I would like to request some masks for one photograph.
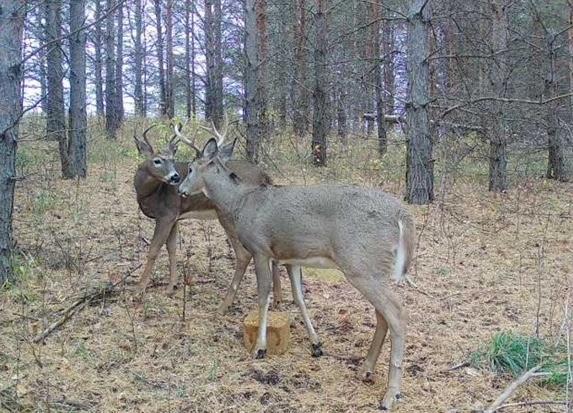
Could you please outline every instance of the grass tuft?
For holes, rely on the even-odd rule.
[[[476,367],[489,369],[497,374],[509,374],[516,378],[526,371],[541,364],[541,371],[550,374],[540,385],[555,387],[565,386],[567,382],[567,359],[566,350],[560,346],[554,346],[539,338],[522,335],[512,332],[499,332],[494,335],[489,343],[483,348],[473,353],[471,357],[471,364]]]

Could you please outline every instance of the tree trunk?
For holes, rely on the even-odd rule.
[[[144,58],[142,41],[143,27],[143,7],[142,0],[135,0],[135,10],[134,14],[135,20],[134,55],[134,103],[135,115],[139,117],[145,117],[144,107],[143,86],[143,56]]]
[[[86,99],[86,34],[85,30],[79,30],[83,27],[85,19],[85,0],[70,0],[70,33],[73,33],[69,40],[70,46],[70,94],[69,127],[68,158],[72,177],[78,176],[82,177],[86,177],[87,171],[87,157],[86,138],[87,122]]]
[[[206,89],[205,93],[206,107],[206,118],[212,120],[216,127],[219,128],[221,124],[223,116],[223,95],[222,72],[223,68],[222,53],[222,38],[221,27],[222,19],[221,0],[205,0],[205,13],[206,67]]]
[[[328,102],[326,88],[326,76],[325,71],[327,70],[326,63],[327,39],[327,24],[325,12],[327,0],[317,0],[317,9],[314,20],[316,35],[314,54],[314,82],[315,82],[313,95],[314,99],[313,124],[313,129],[311,147],[311,152],[314,166],[325,166],[327,158],[327,135],[329,126],[328,115]]]
[[[156,26],[157,38],[156,42],[159,77],[159,110],[160,116],[167,116],[167,98],[165,74],[164,63],[164,46],[162,26],[161,0],[154,0],[154,6],[156,21]]]
[[[502,102],[492,102],[491,106],[492,118],[488,117],[484,119],[488,126],[488,136],[490,144],[489,169],[489,190],[495,192],[501,192],[506,191],[508,187],[507,168],[507,158],[506,123],[504,117],[504,106]],[[504,8],[504,0],[491,0],[492,19],[491,34],[492,52],[495,56],[496,61],[489,63],[490,77],[490,83],[491,91],[501,97],[505,97],[505,66],[503,53],[507,49],[508,35],[508,23]]]
[[[246,62],[245,85],[245,109],[246,131],[246,152],[247,158],[253,162],[257,163],[259,159],[259,119],[257,111],[257,92],[259,51],[257,43],[257,23],[256,4],[257,0],[246,0],[245,17],[245,52]]]
[[[223,59],[222,50],[223,46],[222,41],[222,21],[223,17],[221,0],[212,0],[214,7],[214,28],[213,26],[214,34],[215,65],[214,78],[215,96],[213,117],[213,121],[216,127],[220,128],[223,120],[224,110],[223,72]]]
[[[196,103],[195,80],[195,56],[194,33],[194,9],[193,0],[186,0],[185,7],[185,27],[187,28],[185,31],[185,45],[186,57],[185,61],[186,75],[186,112],[187,118],[191,118],[191,116],[196,114]]]
[[[67,143],[65,113],[64,101],[63,78],[63,64],[61,36],[62,18],[61,19],[62,5],[61,0],[46,1],[46,22],[45,26],[46,30],[46,40],[50,45],[47,50],[47,103],[46,107],[47,113],[47,122],[46,133],[49,140],[58,140],[62,174],[65,178],[71,176],[67,154]]]
[[[116,53],[115,70],[116,80],[115,84],[116,88],[115,97],[115,104],[116,118],[119,126],[123,122],[124,118],[123,88],[123,45],[124,41],[123,36],[124,31],[123,28],[123,14],[124,4],[122,0],[117,9],[117,24]]]
[[[13,239],[12,223],[16,170],[15,170],[18,135],[18,121],[22,113],[22,108],[20,104],[22,73],[21,61],[25,6],[25,0],[0,0],[0,57],[0,110],[0,285],[13,278],[12,263]]]
[[[104,46],[103,43],[102,22],[96,24],[94,28],[94,39],[95,59],[94,63],[95,81],[96,103],[96,116],[99,118],[103,118],[105,113],[104,100],[102,67],[103,63],[102,52]],[[98,20],[102,17],[101,2],[103,0],[95,0],[95,19]]]
[[[117,130],[119,126],[116,110],[116,84],[115,65],[114,30],[114,20],[113,13],[109,13],[106,19],[105,44],[106,57],[105,62],[106,66],[105,81],[106,86],[105,91],[106,126],[106,134],[109,139],[116,139]],[[107,10],[111,10],[115,4],[114,0],[107,0],[106,3]]]
[[[256,109],[258,118],[259,130],[258,129],[259,139],[259,144],[265,139],[269,137],[268,101],[267,91],[268,89],[268,52],[269,46],[268,31],[267,0],[256,0],[256,15],[257,37],[258,52],[257,71]]]
[[[380,7],[379,0],[374,0],[371,4],[371,16],[372,18],[371,35],[373,43],[373,69],[375,92],[375,99],[378,141],[378,151],[380,155],[384,155],[387,150],[387,136],[384,109],[384,103],[383,80],[381,63],[380,58],[381,49],[380,28]]]
[[[347,138],[348,130],[347,125],[346,102],[346,93],[341,85],[338,86],[338,92],[336,97],[337,109],[337,133],[340,138],[343,145],[347,145]]]
[[[565,162],[565,147],[566,131],[564,127],[561,123],[565,114],[562,100],[555,100],[545,105],[545,122],[547,126],[548,144],[548,157],[547,178],[557,180],[566,183],[569,179]],[[559,96],[559,87],[557,77],[557,61],[555,39],[551,36],[546,43],[546,50],[544,62],[545,72],[543,99],[546,100]]]
[[[395,79],[394,72],[394,29],[390,22],[389,22],[384,25],[383,32],[383,52],[385,57],[384,66],[384,89],[387,94],[387,98],[385,99],[386,105],[385,112],[390,115],[394,115],[394,103],[395,87],[394,83]]]
[[[573,1],[569,0],[569,21],[568,40],[569,64],[569,83],[571,88],[573,88]],[[573,95],[570,98],[570,111],[573,112]]]
[[[295,69],[293,90],[294,89],[292,106],[293,108],[293,125],[295,134],[300,137],[307,133],[309,110],[308,95],[306,87],[307,79],[307,64],[306,41],[306,0],[296,0],[296,7],[295,46],[294,54],[295,60]]]
[[[407,160],[406,183],[406,201],[413,204],[428,204],[434,200],[434,175],[433,170],[432,143],[428,113],[429,97],[429,63],[428,65],[430,22],[431,16],[430,5],[424,0],[412,0],[408,21],[409,27],[407,41],[407,46],[409,62],[408,67],[408,74],[410,85],[410,96],[407,105]]]
[[[165,92],[166,104],[165,113],[168,119],[172,119],[175,115],[174,88],[173,78],[174,76],[174,66],[173,43],[173,0],[166,0],[165,17],[166,63],[166,75]]]

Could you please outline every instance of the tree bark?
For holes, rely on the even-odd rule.
[[[161,0],[154,0],[154,6],[156,21],[156,27],[157,37],[156,44],[158,63],[160,98],[159,105],[159,112],[161,116],[167,116],[167,99],[166,84],[164,64],[164,45],[162,25]]]
[[[143,7],[142,0],[135,0],[135,9],[134,13],[135,23],[134,52],[134,103],[135,115],[139,117],[145,117],[143,90],[143,56],[144,58],[142,41],[143,29]]]
[[[337,133],[340,138],[343,145],[347,145],[347,140],[348,130],[347,125],[346,102],[346,93],[344,90],[342,85],[338,85],[338,92],[336,97],[337,109]]]
[[[294,83],[293,87],[294,91],[292,104],[293,110],[293,127],[295,134],[299,137],[305,136],[308,128],[309,102],[307,88],[307,64],[306,41],[306,0],[296,0],[296,7],[295,44],[294,56],[295,58],[295,66]]]
[[[194,32],[194,7],[193,0],[186,0],[185,5],[185,45],[186,57],[185,61],[186,75],[186,113],[188,120],[191,116],[196,114],[196,103],[195,80],[195,55]]]
[[[13,211],[16,170],[15,170],[18,133],[18,121],[22,114],[21,99],[21,90],[22,72],[21,61],[25,6],[26,2],[22,0],[0,0],[0,57],[0,110],[0,285],[9,280],[13,279],[14,274],[12,270],[13,236]]]
[[[115,97],[115,104],[116,118],[119,126],[123,122],[124,118],[123,86],[123,45],[124,41],[123,36],[124,31],[123,28],[123,14],[124,4],[122,1],[116,10],[117,26],[115,71],[116,79],[115,84],[116,88]]]
[[[205,15],[206,67],[206,89],[205,93],[206,107],[206,118],[212,120],[216,127],[219,128],[222,122],[223,114],[223,81],[222,76],[223,70],[222,49],[222,38],[221,27],[222,19],[221,0],[205,0]]]
[[[257,88],[258,76],[257,72],[259,59],[259,52],[257,34],[257,13],[256,4],[257,0],[246,0],[245,15],[245,53],[246,61],[245,84],[245,109],[246,131],[246,154],[248,159],[253,162],[257,163],[259,159],[259,119],[257,109]]]
[[[103,83],[102,66],[103,64],[102,51],[104,47],[103,42],[102,23],[97,23],[94,28],[94,39],[95,59],[94,63],[95,81],[96,103],[96,116],[99,118],[103,118],[105,113]],[[101,2],[103,0],[95,0],[95,19],[98,20],[102,17]]]
[[[258,119],[259,128],[258,132],[259,136],[258,140],[259,144],[265,139],[269,137],[268,101],[268,52],[269,46],[268,31],[267,0],[256,0],[256,17],[258,53],[257,70],[256,108]]]
[[[70,167],[71,177],[86,177],[87,171],[87,155],[86,138],[87,122],[86,99],[86,34],[85,30],[81,30],[85,22],[85,0],[70,0],[70,32],[72,34],[69,40],[70,44],[70,94],[69,127],[68,158]]]
[[[432,140],[430,134],[430,125],[428,113],[429,97],[429,63],[428,65],[430,23],[431,17],[430,4],[424,0],[412,0],[408,21],[409,27],[407,41],[407,46],[409,62],[408,67],[408,74],[410,85],[410,96],[407,105],[407,156],[406,185],[406,201],[413,204],[428,204],[434,200],[434,178],[432,150]]]
[[[372,24],[371,28],[372,32],[371,35],[373,43],[373,69],[375,92],[376,117],[377,121],[378,151],[380,155],[384,155],[387,150],[387,136],[384,105],[383,78],[380,57],[381,50],[380,27],[380,7],[379,0],[373,0],[371,4],[371,10]]]
[[[501,192],[506,191],[508,187],[507,170],[507,156],[506,123],[504,117],[504,104],[501,102],[491,102],[491,108],[492,118],[488,117],[484,120],[488,125],[487,131],[490,144],[489,167],[489,190],[495,192]],[[507,49],[508,37],[508,23],[504,8],[504,0],[491,0],[492,19],[491,32],[492,53],[496,56],[496,61],[489,63],[491,91],[501,97],[505,97],[505,66],[503,53]]]
[[[173,78],[174,76],[174,66],[173,43],[173,0],[166,0],[165,5],[165,30],[166,52],[166,71],[165,94],[166,104],[165,113],[168,119],[172,119],[175,115],[174,88]]]
[[[327,159],[327,135],[329,126],[328,113],[328,103],[326,87],[326,74],[327,28],[327,24],[325,12],[327,5],[327,0],[317,0],[317,9],[314,20],[316,35],[314,54],[314,89],[313,94],[314,100],[313,123],[313,129],[311,147],[311,152],[314,166],[325,166]]]
[[[387,93],[387,98],[385,99],[386,105],[385,112],[390,115],[394,115],[394,101],[395,89],[394,80],[395,82],[394,67],[394,28],[389,22],[384,25],[383,32],[383,52],[385,56],[384,67],[384,89]]]
[[[565,161],[565,147],[566,131],[562,123],[565,118],[565,109],[563,100],[554,100],[545,105],[545,122],[547,126],[548,146],[548,164],[546,178],[553,179],[566,183],[569,179]],[[545,36],[549,39],[545,42],[544,65],[544,83],[543,100],[549,100],[559,95],[559,87],[557,77],[557,62],[555,38],[552,36]]]
[[[212,0],[214,5],[214,24],[213,31],[214,29],[215,62],[214,81],[215,91],[214,95],[215,97],[213,117],[213,121],[216,127],[220,128],[223,122],[224,110],[223,72],[223,59],[222,50],[223,46],[222,41],[222,22],[223,18],[222,9],[222,4],[221,0]]]
[[[48,139],[58,141],[62,175],[66,177],[72,176],[69,166],[67,154],[67,142],[63,83],[63,62],[61,36],[62,19],[61,15],[62,11],[62,4],[61,0],[46,1],[46,34],[45,39],[50,45],[47,50],[47,117],[46,132]]]
[[[114,32],[114,18],[113,13],[109,13],[106,19],[105,42],[106,59],[105,60],[106,69],[105,78],[105,98],[106,120],[106,134],[109,139],[116,139],[117,131],[119,127],[119,123],[116,111],[116,92],[115,55]],[[115,2],[114,0],[107,0],[106,3],[107,10],[111,10],[114,6]]]

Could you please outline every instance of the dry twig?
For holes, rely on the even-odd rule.
[[[493,413],[497,411],[501,408],[503,403],[523,384],[531,378],[535,376],[538,376],[537,372],[541,367],[539,365],[531,369],[526,372],[517,379],[510,384],[505,390],[483,413]]]
[[[63,316],[51,324],[41,333],[34,337],[33,342],[36,344],[43,341],[52,333],[69,320],[74,315],[82,310],[91,303],[104,297],[116,292],[116,287],[123,284],[127,278],[128,278],[142,265],[140,264],[133,269],[128,271],[125,276],[115,283],[109,283],[106,285],[86,294],[74,302],[74,303],[64,310]]]

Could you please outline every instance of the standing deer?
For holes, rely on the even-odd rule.
[[[186,198],[203,192],[220,209],[233,219],[233,225],[241,243],[254,256],[259,300],[259,329],[254,350],[255,358],[266,357],[266,335],[271,279],[270,261],[273,260],[293,266],[291,281],[294,296],[302,314],[313,346],[320,346],[320,342],[310,322],[300,288],[300,266],[340,269],[350,283],[374,306],[377,322],[375,333],[363,366],[363,378],[370,381],[388,329],[392,338],[388,386],[380,407],[389,410],[394,402],[399,398],[406,329],[406,315],[398,295],[391,291],[392,280],[399,282],[406,280],[406,273],[415,245],[415,227],[412,217],[396,198],[379,190],[345,186],[291,186],[277,187],[253,183],[231,168],[228,160],[233,150],[221,151],[216,140],[211,138],[205,145],[200,156],[190,163],[189,173],[179,187],[179,193]]]
[[[135,174],[134,181],[138,204],[143,213],[156,221],[154,233],[150,245],[146,263],[137,290],[137,294],[142,294],[149,283],[152,270],[161,248],[165,243],[168,252],[170,279],[167,289],[169,295],[173,295],[177,282],[176,259],[176,245],[178,221],[186,218],[203,219],[219,219],[230,241],[236,257],[235,272],[233,280],[219,309],[219,313],[224,314],[232,303],[243,276],[252,256],[241,244],[229,218],[223,215],[208,198],[201,194],[185,198],[178,196],[177,185],[188,174],[187,162],[177,162],[174,158],[178,144],[177,137],[182,136],[179,127],[175,127],[175,135],[164,150],[159,152],[155,151],[147,138],[147,134],[154,125],[144,130],[143,139],[133,136],[139,153],[146,158],[139,166]],[[271,178],[257,167],[247,161],[231,160],[228,166],[254,185],[271,185]],[[274,296],[275,305],[282,299],[278,268],[274,266],[273,270]],[[233,150],[231,146],[221,146],[221,151]],[[223,139],[223,135],[214,129],[214,133]]]

